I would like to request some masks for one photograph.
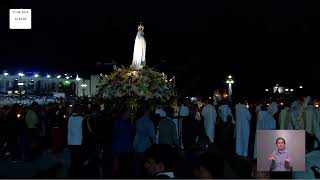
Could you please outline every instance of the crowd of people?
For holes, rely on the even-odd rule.
[[[13,163],[34,162],[46,155],[53,157],[52,164],[47,168],[35,172],[34,177],[47,178],[209,178],[266,178],[281,177],[283,174],[264,172],[257,172],[256,130],[274,130],[279,129],[306,130],[306,168],[316,169],[304,172],[285,174],[286,178],[319,177],[316,168],[320,169],[319,163],[313,159],[319,159],[320,153],[317,142],[319,133],[320,111],[311,104],[310,98],[306,98],[302,101],[293,101],[293,103],[277,102],[266,102],[249,106],[242,100],[236,100],[234,105],[229,101],[209,98],[201,103],[194,103],[186,99],[181,99],[176,107],[151,107],[145,106],[133,115],[129,109],[124,108],[111,110],[106,106],[85,99],[72,102],[63,101],[41,105],[35,102],[28,106],[23,106],[16,104],[9,106],[4,106],[0,109],[1,157]]]

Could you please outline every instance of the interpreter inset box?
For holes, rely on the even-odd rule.
[[[31,9],[10,9],[9,12],[9,28],[12,29],[31,29]]]
[[[257,130],[257,171],[272,171],[276,172],[285,171],[305,171],[305,130]]]

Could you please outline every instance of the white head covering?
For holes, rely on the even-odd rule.
[[[158,110],[157,108],[155,114],[159,114],[161,118],[162,117],[166,117],[166,113],[162,108],[158,108]]]
[[[310,96],[308,96],[304,98],[304,107],[307,107],[311,100]]]
[[[302,106],[300,104],[298,101],[294,101],[291,105],[291,110],[296,118],[297,117],[300,115]]]
[[[291,105],[291,109],[296,109],[301,107],[301,106],[298,101],[294,101]]]
[[[272,102],[269,106],[268,108],[268,112],[273,116],[278,112],[278,104],[276,102]]]
[[[183,105],[182,104],[179,108],[181,109],[178,109],[179,116],[183,116],[184,117],[189,116],[189,112],[190,114],[189,109],[187,106]]]
[[[256,106],[255,111],[257,113],[261,111],[262,109],[262,104],[260,104]]]

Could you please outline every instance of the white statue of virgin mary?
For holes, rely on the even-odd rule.
[[[146,66],[146,62],[145,58],[146,52],[146,42],[144,36],[144,31],[143,33],[144,27],[140,22],[140,24],[138,27],[138,32],[136,36],[135,41],[133,57],[132,63],[131,67],[135,70],[139,70]]]

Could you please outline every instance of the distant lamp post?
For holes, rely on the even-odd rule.
[[[77,90],[77,95],[80,96],[80,90],[81,90],[79,86],[79,84],[81,79],[78,75],[77,73],[75,80],[76,80],[76,88],[77,86],[76,90],[77,88],[76,92]],[[82,83],[80,86],[82,87]],[[72,78],[72,76],[69,77]]]
[[[290,89],[285,89],[286,92],[290,91],[288,90]]]
[[[25,76],[25,74],[20,72],[19,74],[18,72],[18,76],[21,77]]]
[[[232,85],[234,82],[234,80],[233,80],[231,75],[229,75],[227,80],[226,81],[227,85],[228,83],[228,92],[229,100],[232,101]]]
[[[45,77],[50,78],[51,76],[49,74]]]
[[[81,84],[82,90],[83,88],[83,92],[82,96],[85,96],[85,90],[87,86],[87,84]]]
[[[6,72],[2,75],[7,76],[10,74]]]
[[[19,72],[18,75],[20,78],[20,82],[18,82],[19,90],[19,94],[20,104],[22,101],[22,87],[24,84],[22,81],[22,77],[26,75],[25,74],[21,72]]]
[[[266,92],[270,91],[268,90],[270,89],[265,89]]]
[[[57,79],[60,79],[61,77],[61,75],[59,75],[58,74]]]
[[[76,79],[76,81],[80,81],[81,79],[77,74]],[[71,77],[72,77],[72,76],[71,75]]]
[[[291,89],[289,90],[292,92],[295,90]]]
[[[246,103],[246,108],[248,108],[249,110],[250,107],[248,103]]]
[[[39,74],[35,74],[34,77],[37,78],[39,77]]]
[[[303,89],[303,86],[299,86],[300,89]]]

